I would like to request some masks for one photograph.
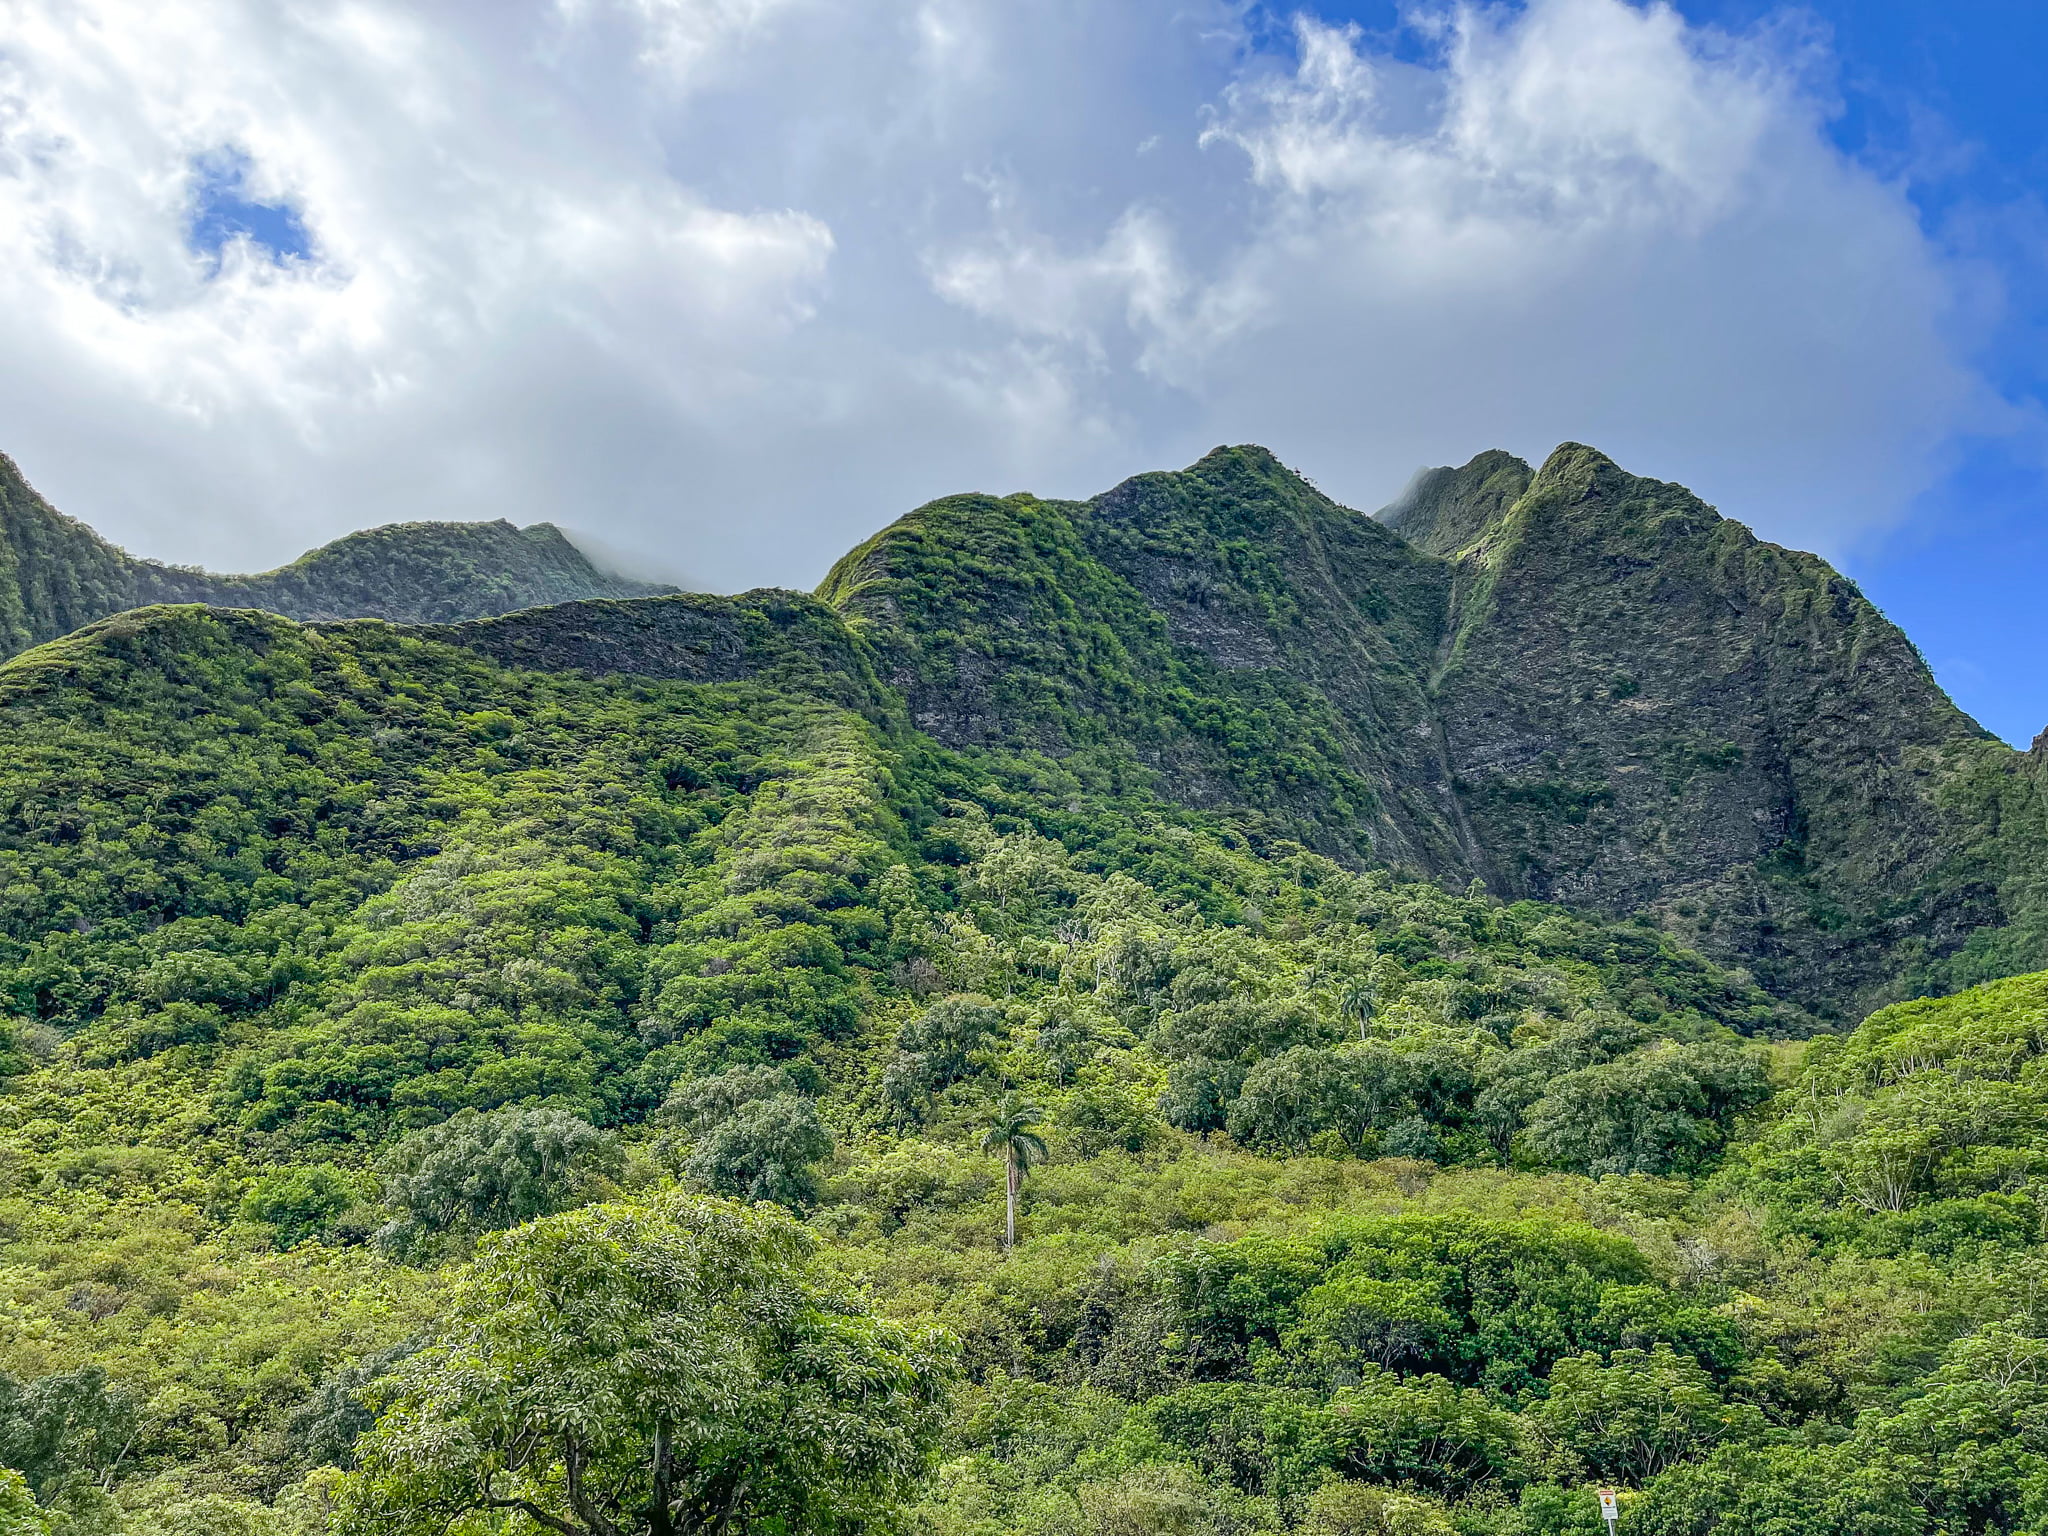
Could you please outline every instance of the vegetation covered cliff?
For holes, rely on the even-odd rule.
[[[943,741],[1114,757],[1157,771],[1160,791],[1193,806],[1240,806],[1333,856],[1620,915],[1652,911],[1672,931],[1806,1005],[1849,1015],[1942,968],[1973,935],[2006,929],[2012,966],[2048,963],[2030,936],[2039,907],[2026,874],[2043,848],[2037,764],[1994,741],[1947,700],[1910,642],[1825,562],[1764,543],[1681,488],[1627,474],[1594,450],[1566,444],[1537,471],[1500,452],[1425,477],[1380,521],[1338,507],[1259,448],[1219,449],[1183,473],[1143,475],[1086,504],[956,497],[918,510],[844,559],[821,590],[874,649],[919,727]]]
[[[2018,1530],[2040,1475],[2029,1449],[1987,1466],[1970,1438],[2031,1414],[2037,1324],[2015,1280],[2036,1262],[2038,979],[1896,1011],[1797,1055],[1809,1018],[1639,921],[1608,922],[1345,866],[1231,812],[1188,808],[1074,754],[945,748],[885,710],[889,688],[822,650],[849,703],[797,686],[504,664],[530,614],[445,634],[173,606],[112,619],[0,667],[0,992],[8,1001],[0,1235],[11,1327],[0,1351],[27,1519],[59,1531],[410,1530],[440,1413],[483,1435],[451,1328],[491,1341],[535,1274],[724,1220],[667,1203],[679,1187],[780,1202],[821,1250],[806,1287],[852,1287],[900,1338],[957,1340],[920,1368],[950,1407],[891,1454],[913,1528],[934,1532],[1569,1531],[1590,1517],[1590,1482],[1621,1483],[1637,1531],[1705,1531],[1827,1491],[1799,1531]],[[1005,1253],[1002,1162],[977,1148],[1003,1113],[1025,1115],[1050,1157],[1024,1180],[1017,1247]],[[757,659],[814,646],[813,608],[756,599],[729,610]],[[493,1486],[555,1510],[559,1484],[528,1456]],[[557,1347],[523,1334],[530,1410]],[[702,634],[714,599],[675,612]]]

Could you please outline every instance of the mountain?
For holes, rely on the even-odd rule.
[[[153,603],[203,602],[219,606],[259,608],[304,620],[374,617],[422,622],[475,618],[579,598],[647,596],[672,589],[602,573],[551,523],[519,529],[505,521],[398,524],[351,534],[270,573],[227,577],[133,558],[42,500],[6,457],[0,455],[0,657],[15,653],[123,610]]]
[[[1439,752],[1428,734],[1427,672],[1448,591],[1447,572],[1372,521],[1334,506],[1262,449],[1219,450],[1185,473],[1142,475],[1087,503],[956,496],[917,510],[842,559],[818,591],[876,653],[884,677],[904,695],[913,723],[946,744],[1128,757],[1157,775],[1164,792],[1190,805],[1247,808],[1338,857],[1389,862],[1432,872],[1460,865],[1462,843]]]
[[[1909,966],[1938,964],[1977,934],[2029,919],[2039,816],[2003,826],[1993,803],[2026,794],[2039,775],[1949,702],[1909,641],[1824,561],[1766,544],[1680,487],[1627,474],[1595,450],[1566,444],[1537,470],[1499,451],[1424,476],[1378,521],[1335,505],[1259,448],[1219,449],[1182,473],[1142,475],[1085,504],[955,497],[915,512],[844,559],[820,591],[873,647],[920,727],[949,744],[1030,747],[1061,755],[1113,747],[1159,773],[1162,791],[1189,804],[1251,807],[1336,857],[1384,861],[1429,877],[1616,914],[1644,911],[1787,996],[1849,1014],[1882,999]]]
[[[1648,912],[1684,942],[1749,971],[1775,994],[1832,1016],[1852,1016],[1903,991],[1942,990],[2048,963],[2047,828],[2039,811],[2048,753],[2015,754],[1954,708],[1909,641],[1824,561],[1763,542],[1680,487],[1628,474],[1591,448],[1566,444],[1538,469],[1497,451],[1423,476],[1377,519],[1337,505],[1258,447],[1220,448],[1183,472],[1143,474],[1085,503],[965,494],[919,507],[842,558],[813,597],[784,592],[575,603],[417,631],[525,667],[798,687],[957,750],[1036,753],[1347,862],[1617,916]]]
[[[1537,469],[1499,453],[1424,476],[1380,519],[1336,505],[1259,448],[1229,448],[1083,501],[961,495],[920,508],[846,555],[816,594],[597,596],[466,619],[358,617],[333,596],[468,562],[462,532],[361,535],[265,581],[320,619],[266,613],[227,577],[86,623],[0,663],[0,1526],[30,1536],[381,1536],[394,1531],[898,1530],[942,1536],[1555,1536],[1599,1528],[1594,1487],[1615,1487],[1632,1536],[2018,1536],[2048,1528],[2048,1320],[2036,1283],[2048,1254],[2048,974],[2021,975],[2043,943],[2046,745],[2016,754],[1955,712],[1904,639],[1825,563],[1764,544],[1689,495],[1570,444]],[[134,561],[19,497],[10,554],[20,633],[145,595]]]
[[[1452,590],[1430,686],[1463,816],[1490,888],[1611,911],[1651,910],[1692,941],[1749,964],[1781,991],[1875,1002],[1905,945],[1946,954],[1972,931],[2007,919],[1993,890],[1952,867],[1974,833],[1944,800],[1960,781],[1988,766],[2017,773],[2021,762],[1951,704],[1910,642],[1824,561],[1766,544],[1680,487],[1627,474],[1593,450],[1566,444],[1533,474],[1491,455],[1425,482],[1388,523],[1449,564]]]
[[[1939,990],[2048,963],[2047,831],[2037,811],[2044,759],[2011,752],[1953,707],[1907,639],[1822,560],[1762,542],[1681,487],[1629,474],[1593,449],[1568,443],[1537,468],[1498,450],[1419,476],[1398,504],[1371,518],[1334,503],[1259,447],[1220,448],[1184,471],[1140,475],[1087,502],[963,494],[918,508],[843,557],[814,596],[766,592],[735,599],[667,597],[598,571],[550,525],[416,524],[357,533],[260,577],[221,577],[129,559],[1,474],[4,634],[15,648],[150,601],[256,607],[307,620],[392,618],[516,665],[799,686],[960,750],[1031,751],[1146,785],[1185,806],[1232,815],[1345,862],[1618,916],[1647,912],[1684,942],[1749,971],[1777,996],[1845,1018],[1911,989]]]

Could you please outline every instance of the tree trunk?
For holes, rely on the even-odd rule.
[[[1005,1252],[1013,1250],[1016,1239],[1016,1219],[1019,1188],[1019,1169],[1015,1143],[1006,1148],[1006,1219]]]
[[[666,1426],[658,1423],[654,1432],[651,1462],[652,1499],[649,1511],[649,1536],[674,1536],[675,1531],[672,1507],[674,1497]]]

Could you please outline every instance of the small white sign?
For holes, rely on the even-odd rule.
[[[1617,1493],[1613,1490],[1603,1489],[1598,1492],[1602,1516],[1610,1525],[1617,1521],[1618,1516]]]

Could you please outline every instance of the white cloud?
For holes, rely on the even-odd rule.
[[[1691,33],[1674,12],[1604,0],[1538,0],[1525,11],[1461,10],[1446,20],[1442,64],[1430,70],[1369,55],[1358,33],[1302,19],[1295,67],[1233,85],[1205,139],[1214,153],[1240,152],[1256,197],[1238,229],[1176,257],[1154,220],[1144,265],[1122,259],[1127,234],[1038,262],[1015,233],[965,247],[947,271],[985,279],[946,290],[1026,331],[1064,310],[1045,296],[1121,279],[1143,362],[1193,396],[1192,413],[1222,437],[1265,440],[1337,492],[1370,502],[1395,465],[1459,460],[1484,442],[1538,456],[1562,438],[1594,441],[1642,472],[1687,480],[1777,537],[1835,547],[1901,511],[1958,427],[1997,420],[2002,410],[1965,363],[1953,274],[1923,235],[1904,196],[1835,152],[1806,79],[1810,49],[1794,34],[1735,39]],[[1107,345],[1099,331],[1079,338],[1090,357]],[[998,285],[989,251],[1008,253]]]
[[[1498,444],[1536,455],[1564,437],[1595,441],[1640,471],[1686,480],[1779,538],[1836,545],[1903,508],[1954,432],[1998,428],[2001,408],[1970,370],[1957,272],[1926,239],[1899,189],[1843,159],[1826,141],[1811,41],[1792,29],[1722,38],[1621,0],[1561,0],[1441,13],[1433,63],[1395,63],[1355,34],[1303,19],[1287,55],[1254,49],[1233,0],[465,0],[0,0],[0,441],[59,504],[148,553],[225,565],[268,564],[348,528],[401,517],[505,515],[585,526],[641,561],[720,585],[812,582],[840,549],[920,498],[963,487],[1079,494],[1224,441],[1261,440],[1359,505],[1385,498],[1413,468]],[[195,160],[230,148],[249,157],[248,194],[297,209],[314,251],[282,265],[245,240],[208,259],[187,249]]]

